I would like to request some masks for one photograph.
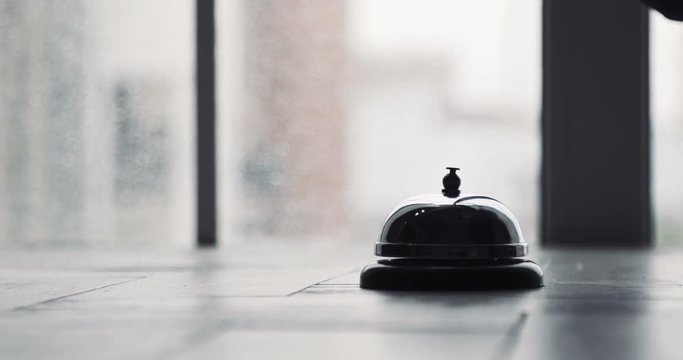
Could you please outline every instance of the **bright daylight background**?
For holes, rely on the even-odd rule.
[[[518,217],[528,241],[537,241],[540,152],[541,0],[504,1],[430,0],[417,1],[361,0],[331,1],[217,0],[220,228],[222,244],[278,238],[284,240],[374,242],[385,215],[402,199],[420,193],[439,192],[445,165],[461,166],[464,192],[487,194],[502,200]],[[38,246],[192,246],[194,233],[194,0],[0,0],[0,245],[5,247]],[[653,14],[651,34],[655,200],[659,243],[683,243],[683,173],[676,161],[683,153],[683,68],[683,26]]]

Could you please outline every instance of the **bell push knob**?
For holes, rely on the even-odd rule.
[[[458,197],[460,194],[460,190],[461,180],[456,173],[457,170],[461,170],[459,168],[451,167],[447,167],[449,173],[445,175],[442,182],[443,184],[442,194],[447,197]]]

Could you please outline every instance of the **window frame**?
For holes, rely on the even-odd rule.
[[[542,245],[649,246],[653,244],[651,225],[649,77],[649,10],[637,0],[543,0],[543,50],[541,211]]]
[[[196,0],[195,4],[196,40],[196,169],[196,242],[198,247],[214,247],[218,245],[217,228],[217,200],[216,141],[215,137],[216,121],[216,76],[215,53],[215,0]]]

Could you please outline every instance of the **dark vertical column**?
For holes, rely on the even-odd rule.
[[[215,123],[216,114],[215,93],[215,33],[214,0],[196,0],[196,123],[197,169],[196,190],[197,205],[196,212],[197,244],[201,247],[212,247],[217,245],[216,164]]]
[[[543,11],[543,100],[542,123],[543,132],[542,191],[542,243],[548,245],[648,245],[652,243],[651,232],[649,118],[648,31],[648,13],[638,0],[545,0]]]

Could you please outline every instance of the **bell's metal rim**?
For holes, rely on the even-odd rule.
[[[528,253],[528,247],[526,243],[508,244],[476,245],[427,244],[401,244],[377,242],[375,246],[375,254],[380,257],[403,258],[446,259],[479,259],[502,258],[517,258],[526,256]]]

